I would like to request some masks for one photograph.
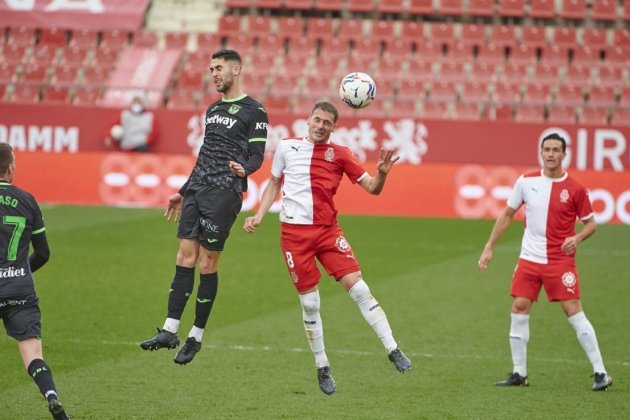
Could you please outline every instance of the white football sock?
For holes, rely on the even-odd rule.
[[[306,335],[309,345],[314,355],[316,367],[330,366],[325,351],[323,332],[323,328],[320,313],[320,300],[319,291],[317,290],[307,294],[300,294],[299,296],[303,312],[303,318]]]
[[[180,321],[181,320],[171,318],[166,318],[163,328],[164,330],[177,334]]]
[[[200,328],[197,327],[193,325],[188,335],[188,337],[194,337],[197,342],[201,342],[203,337],[204,329]]]
[[[513,371],[524,377],[527,377],[527,345],[529,338],[529,314],[521,314],[511,313],[511,326],[509,334],[509,338],[513,364]]]
[[[593,367],[594,372],[599,373],[606,373],[595,332],[593,327],[582,311],[568,318],[568,320],[575,330],[579,341]]]
[[[385,313],[376,300],[371,294],[369,288],[365,282],[361,279],[351,287],[348,294],[357,304],[360,309],[363,316],[368,323],[373,329],[381,341],[388,353],[397,348],[397,344],[393,337],[392,332]]]

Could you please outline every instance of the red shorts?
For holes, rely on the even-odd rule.
[[[580,299],[580,289],[578,272],[574,262],[564,262],[548,264],[541,264],[522,259],[519,259],[513,275],[511,294],[514,297],[525,297],[537,302],[541,286],[543,286],[547,295],[548,301],[555,301],[576,299]]]
[[[339,225],[328,226],[310,225],[297,225],[285,223],[281,223],[281,246],[290,276],[298,292],[305,292],[318,284],[321,274],[315,260],[317,258],[328,274],[337,280],[346,275],[360,270],[360,266],[354,255],[350,245],[345,238]]]

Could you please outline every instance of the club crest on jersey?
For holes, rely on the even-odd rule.
[[[231,105],[228,111],[231,114],[237,114],[241,108],[241,106],[237,105]]]
[[[563,189],[560,194],[560,200],[562,203],[566,203],[569,199],[569,193],[567,189]]]
[[[324,159],[329,162],[333,162],[335,156],[334,149],[331,147],[329,147],[324,154]]]
[[[565,272],[562,276],[562,283],[568,288],[574,287],[577,281],[575,274],[571,272]]]
[[[347,240],[343,236],[339,236],[336,240],[336,245],[338,249],[342,252],[346,253],[347,252],[351,249],[350,245]]]

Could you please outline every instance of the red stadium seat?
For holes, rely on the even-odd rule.
[[[224,15],[219,18],[218,25],[218,33],[225,37],[229,38],[236,35],[241,34],[241,20],[240,16],[234,15]]]
[[[521,97],[520,84],[516,83],[501,82],[496,84],[492,90],[491,98],[493,103],[499,105],[506,105],[517,104],[521,103]]]
[[[618,104],[619,107],[630,107],[630,85],[623,87],[620,96]]]
[[[556,84],[559,80],[559,71],[557,66],[552,64],[544,63],[540,63],[535,67],[532,81],[535,82],[550,85]]]
[[[579,85],[567,84],[565,83],[558,86],[558,90],[556,94],[554,103],[558,105],[568,106],[573,107],[582,105],[584,102],[584,96],[582,91]]]
[[[97,47],[98,43],[98,32],[94,30],[90,29],[79,29],[72,32],[70,40],[68,46],[72,48],[76,48],[84,50],[90,50]]]
[[[309,98],[319,97],[324,96],[331,96],[334,92],[336,95],[336,91],[338,87],[338,83],[334,86],[335,92],[333,90],[330,77],[318,74],[314,74],[307,77],[305,81],[304,86],[301,92],[302,96]]]
[[[433,0],[409,0],[407,11],[411,16],[420,16],[431,15],[434,11]]]
[[[70,102],[70,91],[68,86],[59,86],[51,85],[45,89],[41,102],[48,104],[64,104]]]
[[[290,97],[285,95],[272,95],[274,94],[267,96],[263,102],[263,105],[268,114],[272,114],[276,113],[291,113],[291,104]]]
[[[515,25],[492,25],[492,32],[490,41],[495,43],[500,46],[513,47],[517,43],[516,36]]]
[[[202,32],[197,34],[197,51],[202,51],[206,53],[213,53],[221,48],[221,38],[219,34],[208,32]]]
[[[459,63],[466,63],[474,61],[474,49],[473,45],[457,42],[457,43],[449,45],[447,50],[446,59],[448,61]]]
[[[576,85],[590,85],[592,81],[591,67],[582,65],[578,63],[572,63],[567,69],[563,82]]]
[[[399,89],[396,96],[398,101],[416,101],[419,99],[423,99],[425,95],[424,82],[417,80],[413,78],[406,78],[408,79],[403,79],[400,83]]]
[[[98,65],[96,66],[91,66],[83,68],[83,73],[82,80],[81,84],[85,86],[104,86],[109,78],[109,71]]]
[[[514,118],[514,121],[524,123],[542,123],[545,121],[544,112],[544,107],[540,105],[534,105],[524,104],[517,108]]]
[[[571,106],[554,106],[549,108],[548,116],[547,121],[551,123],[565,123],[574,124],[576,121],[575,107]]]
[[[344,2],[343,0],[314,0],[314,9],[318,11],[331,12],[340,12],[343,10]]]
[[[507,18],[523,18],[525,15],[525,0],[499,0],[498,9],[498,13],[500,17]]]
[[[380,44],[370,38],[363,38],[355,41],[352,51],[352,55],[358,55],[365,59],[377,61],[380,57]]]
[[[394,21],[388,20],[373,20],[372,25],[369,37],[377,41],[382,41],[389,42],[393,41],[394,37]]]
[[[38,44],[38,46],[47,46],[53,49],[65,47],[67,43],[68,34],[67,30],[55,27],[41,29]]]
[[[66,49],[62,58],[59,64],[75,67],[81,67],[87,61],[88,51],[77,46],[73,46]]]
[[[381,99],[377,100],[370,105],[369,107],[358,110],[355,111],[355,115],[361,118],[381,118],[384,116],[390,116],[389,105],[390,100],[385,100]],[[396,113],[396,118],[399,118]]]
[[[478,103],[456,103],[452,111],[451,118],[455,120],[468,121],[477,121],[481,120],[481,111],[480,107]]]
[[[167,32],[164,39],[165,41],[165,48],[169,49],[184,50],[186,49],[188,42],[188,32]]]
[[[181,90],[185,89],[194,90],[203,90],[205,87],[205,82],[204,78],[207,73],[206,70],[200,69],[194,69],[185,69],[180,73],[176,83],[177,88]]]
[[[555,4],[555,0],[530,0],[530,8],[529,17],[536,19],[553,19],[556,15]]]
[[[450,43],[454,42],[455,38],[455,28],[454,24],[447,22],[443,22],[439,23],[433,23],[430,27],[430,38],[433,42],[438,43]]]
[[[630,29],[614,29],[613,36],[613,46],[625,47],[626,49],[630,44]]]
[[[528,46],[536,48],[541,48],[548,44],[546,33],[546,26],[537,26],[523,25],[521,28],[521,34],[520,39],[522,43]]]
[[[398,39],[391,41],[393,42],[386,43],[384,52],[383,57],[387,56],[397,60],[405,59],[411,56],[412,52],[412,45],[411,41],[403,39]]]
[[[268,34],[266,35],[261,35],[258,40],[257,47],[257,54],[254,56],[267,55],[273,57],[280,55],[285,55],[285,50],[284,41],[275,35]]]
[[[504,63],[506,59],[505,47],[496,44],[492,42],[488,42],[487,44],[483,45],[478,48],[477,62],[484,62],[488,64],[497,64]]]
[[[578,43],[576,30],[575,27],[555,27],[553,31],[553,44],[558,46],[572,48]]]
[[[598,85],[604,87],[609,87],[616,88],[624,84],[624,68],[619,66],[609,65],[611,64],[606,64],[599,67],[596,82],[594,82],[594,85]]]
[[[48,70],[47,66],[33,64],[27,66],[23,68],[20,80],[21,83],[34,84],[46,84],[48,81]]]
[[[111,68],[115,65],[118,59],[118,50],[114,49],[111,49],[107,47],[103,47],[96,50],[92,61],[93,65],[96,65]]]
[[[292,0],[290,1],[285,1],[284,6],[286,9],[290,10],[307,11],[312,9],[313,7],[313,0]]]
[[[511,49],[509,57],[509,62],[515,64],[535,64],[537,61],[537,54],[536,47],[531,46],[525,43],[522,43]]]
[[[464,81],[466,77],[465,68],[465,63],[448,60],[441,64],[440,71],[438,75],[437,80],[441,81],[450,82],[460,82]]]
[[[36,38],[35,29],[23,26],[18,27],[14,27],[10,28],[8,41],[7,43],[24,47],[32,46],[36,43]]]
[[[294,38],[299,37],[304,35],[305,22],[302,17],[294,16],[282,16],[277,19],[277,30],[276,34],[282,38]]]
[[[486,42],[485,29],[483,25],[472,23],[463,23],[461,26],[461,34],[458,41],[467,44],[479,46],[483,46]]]
[[[187,54],[186,60],[184,68],[190,70],[203,71],[208,70],[211,60],[211,53],[206,51],[200,50]]]
[[[593,0],[592,5],[592,11],[591,18],[595,21],[602,21],[612,23],[616,21],[617,17],[617,0]]]
[[[533,83],[526,86],[524,90],[523,95],[522,101],[526,104],[537,105],[543,105],[551,103],[552,101],[551,89],[550,89],[549,85],[540,83]]]
[[[252,0],[225,0],[225,7],[231,9],[247,9],[251,6],[252,2]]]
[[[174,90],[170,93],[167,104],[167,109],[178,110],[193,110],[199,108],[198,103],[196,96],[196,92],[188,90],[181,90],[177,89],[179,90]]]
[[[33,49],[30,62],[33,64],[37,64],[43,66],[54,66],[57,61],[57,48],[46,45],[41,46],[39,45]]]
[[[403,12],[405,0],[381,0],[376,2],[376,7],[378,12],[383,13],[400,14]]]
[[[90,87],[92,86],[87,86],[75,90],[72,102],[73,105],[90,106],[96,105],[100,102],[101,96],[101,92],[100,88]]]
[[[284,0],[255,0],[255,2],[256,8],[261,9],[271,9],[273,10],[282,9],[284,5]]]
[[[621,47],[610,47],[605,50],[605,63],[611,65],[619,66],[624,67],[630,65],[630,49]]]
[[[40,88],[37,86],[27,85],[23,85],[18,84],[14,88],[13,92],[9,100],[15,103],[38,103],[40,100]]]
[[[347,4],[346,6],[348,11],[352,13],[369,13],[375,11],[375,4],[373,0],[347,0]]]
[[[307,35],[316,37],[317,38],[328,38],[332,37],[334,32],[333,27],[333,20],[324,18],[311,18],[306,20],[306,31]]]
[[[483,83],[476,81],[469,81],[463,84],[462,89],[460,93],[460,98],[462,102],[484,103],[488,102],[489,98],[489,94],[487,86],[487,83]]]
[[[6,96],[7,96],[7,86],[5,85],[0,84],[0,102],[4,101]]]
[[[254,48],[255,38],[251,36],[247,33],[241,33],[237,34],[234,34],[228,37],[226,41],[226,47],[233,49],[237,51],[243,56],[245,56],[251,52]]]
[[[425,41],[417,44],[416,53],[415,52],[416,59],[433,62],[436,61],[441,61],[443,56],[442,49],[440,45],[431,41]]]
[[[579,122],[583,124],[593,125],[604,126],[608,125],[608,109],[605,107],[600,107],[584,106],[578,114],[579,118]]]
[[[275,95],[286,96],[295,94],[298,87],[296,83],[299,80],[295,76],[286,74],[280,74],[275,76],[271,83],[269,91]]]
[[[284,57],[284,61],[281,67],[283,71],[283,73],[294,77],[298,77],[308,72],[309,71],[308,62],[308,58],[302,56],[291,54],[289,54]]]
[[[493,17],[495,13],[495,0],[468,0],[468,15],[476,17]]]
[[[430,100],[434,102],[448,102],[455,101],[457,98],[456,83],[452,81],[444,80],[443,81],[441,77],[434,81],[428,93]]]
[[[422,107],[422,112],[419,114],[423,117],[429,119],[445,119],[449,117],[449,113],[448,106],[445,102],[425,102]]]
[[[383,59],[378,61],[375,68],[373,77],[375,80],[379,78],[379,86],[380,84],[380,80],[385,79],[390,79],[397,80],[401,79],[406,76],[406,72],[403,66],[405,62],[404,60],[399,60],[392,57],[387,56]]]
[[[557,46],[554,42],[554,44],[547,46],[542,49],[541,57],[540,61],[543,63],[549,64],[557,66],[561,66],[567,64],[569,56],[568,50],[564,47]]]
[[[268,92],[267,77],[252,72],[243,74],[242,80],[243,90],[249,95],[255,98],[260,98],[266,96],[267,92]]]
[[[425,40],[424,31],[424,27],[422,22],[408,21],[403,21],[401,24],[401,31],[400,35],[401,39],[416,43],[422,42]]]
[[[53,71],[51,78],[50,83],[54,85],[70,85],[74,84],[77,80],[78,73],[79,67],[71,65],[62,65],[56,67]]]
[[[118,51],[118,52],[126,47],[128,43],[128,33],[124,31],[116,29],[110,30],[104,30],[102,33],[100,48],[106,48]]]
[[[433,69],[433,63],[430,61],[423,61],[413,60],[409,62],[408,68],[406,72],[406,78],[413,80],[416,82],[421,82],[432,81],[435,76]]]
[[[443,16],[451,17],[460,17],[464,15],[464,4],[463,0],[440,0],[440,6],[438,9],[439,14]]]
[[[599,51],[594,49],[587,46],[582,46],[576,48],[573,55],[573,62],[585,66],[596,66],[600,61]]]
[[[483,61],[478,61],[473,63],[470,67],[468,75],[468,80],[472,82],[477,82],[487,84],[494,82],[497,78],[497,70],[501,68],[501,64],[487,62]]]
[[[268,15],[254,15],[249,17],[248,22],[248,34],[255,36],[266,36],[271,34],[271,17]]]
[[[18,74],[19,64],[17,63],[13,63],[2,61],[0,64],[0,85],[2,85],[14,83],[18,79],[19,73]]]
[[[613,112],[611,118],[610,123],[616,126],[630,126],[630,108],[616,108]]]
[[[393,101],[390,107],[389,115],[395,116],[398,118],[413,118],[418,116],[417,103],[415,100],[397,100]]]
[[[363,38],[363,19],[342,19],[338,29],[336,35],[341,41],[346,41],[350,40],[355,41]]]
[[[338,38],[333,38],[331,39],[321,40],[320,49],[320,56],[322,53],[331,58],[339,60],[347,58],[349,54],[350,47],[347,41],[343,41]]]
[[[376,86],[376,92],[379,99],[389,98],[393,98],[397,92],[398,80],[390,78],[384,78],[377,81]]]
[[[616,103],[616,88],[612,86],[607,86],[595,85],[591,87],[588,98],[588,104],[595,107],[614,106]]]
[[[2,55],[1,53],[2,62],[13,64],[18,64],[23,62],[28,56],[26,55],[27,47],[17,44],[7,43],[2,46]]]
[[[630,2],[628,1],[624,1],[623,4],[622,17],[624,22],[630,22]]]
[[[318,40],[315,38],[307,36],[303,36],[292,39],[289,44],[289,53],[286,55],[299,56],[305,58],[317,55],[317,48]]]
[[[580,20],[584,20],[586,17],[586,0],[560,0],[560,7],[559,16],[564,19]]]
[[[505,65],[501,79],[503,81],[511,83],[529,83],[529,63],[519,63],[511,62]]]

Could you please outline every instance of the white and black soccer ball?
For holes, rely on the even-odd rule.
[[[339,87],[339,94],[341,99],[349,106],[356,109],[364,108],[371,104],[375,100],[376,87],[375,83],[369,75],[361,72],[354,72],[345,76],[342,80]]]
[[[123,127],[120,125],[114,125],[113,127],[112,125],[110,132],[110,136],[112,139],[117,141],[121,139],[123,135]]]

